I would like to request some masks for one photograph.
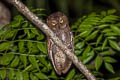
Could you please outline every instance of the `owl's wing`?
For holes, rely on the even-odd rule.
[[[50,39],[51,38],[47,37],[47,45],[48,55],[49,59],[51,59],[50,55],[51,45]]]
[[[73,34],[70,30],[67,34],[69,34],[69,37],[70,41],[69,39],[70,42],[66,44],[68,48],[68,50],[69,48],[71,52],[74,53],[74,41]],[[67,56],[66,59],[67,61],[64,63],[66,64],[64,70],[61,72],[65,73],[70,69],[72,62]]]
[[[56,64],[58,63],[55,63],[54,57],[56,54],[55,52],[54,54],[53,48],[55,45],[52,40],[48,37],[47,40],[47,45],[48,51],[48,55],[51,61],[54,68],[56,72],[56,73],[60,75],[61,73],[61,72],[58,68],[57,70]]]

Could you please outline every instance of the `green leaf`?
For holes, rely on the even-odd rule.
[[[118,45],[115,41],[109,40],[109,43],[111,47],[119,51],[120,51],[120,47]]]
[[[3,51],[9,49],[12,43],[10,42],[3,42],[5,43],[1,43],[0,46],[0,51]]]
[[[36,76],[40,79],[48,79],[48,78],[44,73],[38,72],[40,73],[35,73]]]
[[[101,14],[102,16],[106,16],[106,12],[104,11],[102,11]]]
[[[14,29],[14,30],[9,29],[4,35],[4,39],[8,39],[11,38],[16,34],[17,30]]]
[[[85,59],[83,60],[83,64],[85,64],[89,62],[89,61],[93,59],[94,55],[94,51],[90,51],[92,52],[89,52],[89,56]]]
[[[29,50],[28,54],[29,53],[30,53],[32,49],[32,46],[34,46],[31,41],[29,41],[27,42],[27,46]]]
[[[24,27],[28,27],[28,22],[27,21],[21,26]]]
[[[30,31],[28,29],[24,29],[24,33],[27,34],[28,37],[30,37]]]
[[[41,68],[43,69],[40,71],[44,73],[50,71],[46,68],[48,67],[43,67],[45,68]]]
[[[18,45],[19,49],[19,52],[24,52],[25,47],[24,46],[24,41],[19,41]]]
[[[107,13],[109,15],[116,13],[116,10],[114,9],[110,9],[112,10],[108,10]]]
[[[115,78],[111,78],[108,80],[120,80],[120,77],[116,77]]]
[[[83,40],[82,42],[78,42],[75,46],[76,49],[82,49],[80,48],[84,47],[85,44]]]
[[[10,54],[5,54],[1,57],[0,58],[0,64],[3,65],[8,65],[14,57],[14,55],[9,53]]]
[[[75,55],[77,56],[81,54],[83,50],[84,49],[80,50],[75,50]]]
[[[37,40],[43,40],[45,36],[41,33],[41,34],[38,35]]]
[[[36,77],[38,76],[36,76],[31,73],[30,74],[30,79],[33,80],[40,80]]]
[[[12,21],[9,25],[11,27],[16,27],[20,26],[21,22],[17,20]]]
[[[119,35],[120,35],[120,30],[117,26],[113,25],[110,26],[113,31]]]
[[[19,57],[15,57],[15,58],[10,65],[12,67],[16,67],[19,63]]]
[[[22,34],[18,36],[19,39],[23,39],[26,35],[27,34]]]
[[[46,59],[45,58],[47,57],[42,56],[40,56],[37,58],[41,61],[39,62],[43,64],[48,68],[50,67],[48,65],[50,64],[48,64]]]
[[[21,60],[24,65],[25,68],[27,64],[27,56],[25,55],[20,55],[20,58]]]
[[[98,31],[93,31],[95,32],[91,33],[92,34],[88,36],[85,40],[87,41],[93,39],[97,36]]]
[[[83,58],[86,58],[87,57],[89,52],[91,49],[92,48],[88,45],[86,49],[84,50],[83,54]]]
[[[65,80],[72,80],[75,74],[75,69],[72,69],[68,74]]]
[[[47,53],[47,47],[45,43],[37,43],[37,45],[38,49],[44,53]]]
[[[0,78],[3,80],[5,80],[6,76],[6,70],[7,69],[4,68],[0,69]]]
[[[86,21],[88,22],[84,21],[80,26],[81,27],[77,29],[79,33],[80,32],[88,31],[88,33],[92,33],[91,32],[93,29],[93,25],[92,27],[91,22]],[[88,29],[88,27],[89,27],[89,28]]]
[[[87,64],[89,61],[90,63],[90,61],[93,57],[94,56],[91,56],[87,57],[87,58],[83,60],[83,64]]]
[[[113,36],[111,36],[106,38],[110,39],[117,39],[117,37]]]
[[[105,39],[102,46],[102,51],[104,49],[107,43],[107,39]]]
[[[19,50],[18,49],[17,45],[13,45],[15,46],[10,47],[10,50],[15,51]]]
[[[115,73],[113,69],[112,65],[106,62],[105,63],[105,68],[109,71],[114,74]]]
[[[112,51],[105,51],[100,53],[99,54],[103,56],[114,54],[114,52]]]
[[[101,51],[111,48],[107,46],[106,47],[105,46],[103,50],[102,47],[103,46],[98,46],[100,47],[93,48],[98,51]]]
[[[37,29],[31,29],[31,32],[35,34],[35,35],[39,35],[39,34]]]
[[[111,57],[105,57],[103,58],[105,62],[112,63],[114,63],[118,61]]]
[[[112,30],[107,28],[107,29],[102,30],[103,33],[107,33],[112,31]]]
[[[99,44],[102,39],[103,35],[102,33],[97,39],[96,46]]]
[[[15,20],[23,21],[24,20],[23,16],[19,15],[18,15],[14,17],[14,21]]]
[[[29,60],[30,62],[33,66],[35,68],[39,71],[40,71],[39,66],[38,64],[35,56],[29,56]]]
[[[23,72],[23,76],[24,80],[29,80],[29,73],[27,72]]]
[[[40,52],[38,48],[37,47],[37,43],[32,43],[32,45],[30,53],[35,54]]]
[[[91,32],[92,31],[85,31],[81,33],[80,32],[80,37],[84,37],[83,38],[88,36]]]
[[[104,19],[100,21],[103,22],[105,23],[106,22],[112,22],[118,20],[119,17],[114,15],[108,15],[110,16],[106,16],[103,18]]]
[[[56,79],[57,79],[57,76],[54,70],[53,71],[52,69],[51,74],[49,78]]]
[[[9,75],[8,73],[9,80],[13,80],[15,73],[13,69],[9,69]]]
[[[19,80],[23,80],[23,76],[22,73],[23,72],[17,71],[16,75],[16,79]]]
[[[0,32],[0,37],[2,37],[2,36],[5,32],[5,30],[1,29]]]
[[[28,39],[30,39],[35,38],[36,35],[32,33],[29,33]]]
[[[109,26],[109,24],[101,24],[103,25],[99,25],[98,28],[101,29],[105,28]]]
[[[95,66],[96,70],[100,70],[99,69],[101,66],[103,61],[102,60],[99,55],[98,55],[95,60]]]
[[[104,35],[106,36],[117,36],[118,34],[113,32],[109,32]]]
[[[120,27],[120,22],[118,23],[117,23],[114,25]]]
[[[83,26],[84,28],[86,28],[86,29],[88,28],[88,29],[91,29],[92,28],[92,25],[97,25],[100,20],[101,20],[98,16],[98,15],[96,15],[95,13],[92,13],[92,14],[88,15],[88,18],[85,19],[80,26]],[[87,25],[88,25],[88,26]],[[89,26],[90,25],[90,26]],[[89,27],[89,28],[88,27]]]

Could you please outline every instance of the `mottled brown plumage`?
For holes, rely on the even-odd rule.
[[[61,41],[62,39],[62,42],[72,51],[70,52],[74,52],[74,50],[73,35],[71,31],[70,32],[69,23],[67,18],[63,13],[59,12],[56,12],[58,13],[54,13],[49,16],[47,20],[47,24],[50,28],[57,36]],[[69,69],[72,63],[72,61],[68,58],[67,58],[65,54],[60,48],[56,46],[52,40],[51,38],[50,40],[49,36],[47,41],[48,51],[48,56],[49,56],[51,60],[55,70],[57,74],[61,75],[63,72],[63,74],[67,72]]]
[[[0,2],[0,29],[7,24],[9,24],[10,20],[10,19],[11,15],[10,17],[10,12],[3,3]]]

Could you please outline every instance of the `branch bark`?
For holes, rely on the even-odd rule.
[[[78,61],[78,58],[72,53],[71,52],[67,47],[67,46],[63,44],[61,40],[56,36],[48,26],[44,23],[34,14],[19,0],[5,0],[15,6],[17,9],[19,11],[26,17],[34,24],[40,29],[48,36],[53,40],[55,44],[63,50],[69,59],[71,59],[75,66],[85,75],[88,80],[96,80],[96,79],[87,68],[79,59]]]

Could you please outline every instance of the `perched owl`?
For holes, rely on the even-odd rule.
[[[49,27],[56,35],[63,43],[64,44],[70,49],[73,54],[74,51],[74,46],[73,35],[69,27],[69,23],[67,18],[68,17],[63,14],[64,13],[59,12],[58,12],[51,14],[47,19],[47,24]],[[55,70],[57,74],[61,75],[62,74],[66,73],[69,69],[72,63],[72,62],[59,47],[57,47],[53,41],[48,36],[47,43],[48,51],[48,55],[50,59],[51,60]]]

